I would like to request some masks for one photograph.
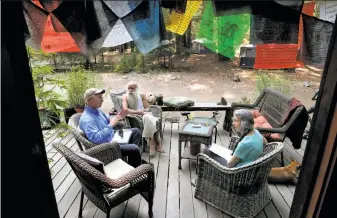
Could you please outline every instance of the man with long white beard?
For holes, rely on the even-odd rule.
[[[156,127],[157,118],[152,115],[149,111],[149,105],[146,99],[146,95],[140,95],[138,91],[138,86],[136,82],[132,81],[127,84],[127,93],[123,95],[123,109],[127,110],[129,114],[133,114],[142,118],[144,128],[143,131],[143,137],[149,142],[150,146],[150,156],[154,155],[156,150],[161,153],[165,152],[161,145],[161,141],[160,139],[159,132]]]

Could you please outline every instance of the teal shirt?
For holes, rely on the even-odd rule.
[[[240,167],[240,166],[248,164],[258,159],[262,153],[263,151],[263,137],[259,132],[258,130],[254,129],[254,134],[249,136],[245,136],[241,142],[240,141],[233,155],[241,159],[237,165],[234,166],[236,167]]]

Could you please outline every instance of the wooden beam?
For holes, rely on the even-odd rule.
[[[303,161],[300,175],[290,213],[290,218],[307,217],[313,217],[318,207],[316,198],[321,195],[322,189],[316,189],[325,177],[325,175],[318,175],[325,156],[324,155],[325,149],[332,145],[327,142],[330,131],[332,131],[331,125],[335,110],[337,95],[337,22],[335,22],[324,69],[321,82],[317,101],[309,136]],[[314,205],[310,205],[311,201]]]
[[[11,214],[10,217],[59,218],[59,216],[46,154],[34,91],[32,76],[30,70],[24,37],[25,23],[23,11],[22,1],[1,1],[1,14],[2,18],[6,18],[7,22],[2,22],[1,45],[1,89],[3,92],[1,102],[1,123],[2,127],[1,134],[2,136],[1,141],[2,163],[6,163],[1,167],[2,183],[2,203],[1,208],[3,214]]]
[[[337,109],[335,105],[335,111],[332,122],[331,121],[331,126],[329,134],[325,148],[316,183],[314,188],[313,197],[312,197],[309,205],[308,214],[315,214],[315,217],[320,217],[319,215],[321,211],[321,207],[323,202],[326,195],[327,188],[329,184],[331,177],[332,170],[335,166],[336,160],[336,145],[337,139],[336,141],[337,129]],[[335,185],[336,188],[336,184]]]

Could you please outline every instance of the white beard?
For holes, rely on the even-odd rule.
[[[139,96],[138,92],[127,92],[127,98],[128,108],[132,110],[137,110],[138,106],[138,100]]]

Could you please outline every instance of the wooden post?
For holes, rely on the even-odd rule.
[[[295,193],[290,212],[290,218],[305,217],[320,217],[320,214],[329,214],[326,208],[322,210],[322,206],[328,186],[331,185],[336,189],[336,184],[330,184],[330,177],[329,173],[336,167],[336,156],[336,151],[337,113],[336,109],[337,97],[337,49],[337,17],[329,45],[329,50],[327,55],[314,113],[302,165],[300,176],[296,188]],[[330,210],[336,210],[335,206],[331,206]]]
[[[2,116],[1,121],[2,127],[1,132],[2,138],[1,144],[11,146],[2,146],[2,162],[10,163],[10,167],[1,167],[2,180],[1,181],[3,189],[8,190],[2,192],[2,199],[7,199],[2,201],[1,209],[3,214],[12,214],[11,217],[20,217],[24,216],[38,218],[59,218],[59,214],[51,177],[51,173],[48,164],[46,151],[39,119],[37,104],[36,103],[32,75],[29,68],[29,63],[24,38],[25,22],[22,1],[1,1],[1,15],[6,18],[9,22],[2,22],[1,31],[1,66],[2,70],[1,79],[2,90],[6,90],[7,94],[2,95],[1,104]],[[20,203],[18,197],[23,195],[23,191],[26,196],[29,196],[29,200]]]

